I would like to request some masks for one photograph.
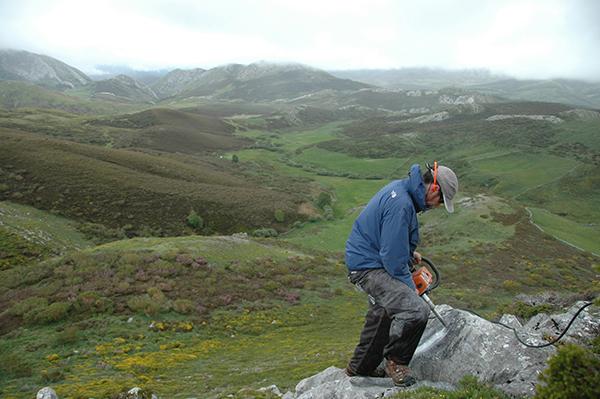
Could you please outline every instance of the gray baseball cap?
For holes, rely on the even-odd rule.
[[[454,212],[453,200],[458,190],[458,180],[456,174],[449,168],[442,165],[438,166],[437,178],[437,182],[439,185],[443,195],[444,203],[447,212],[452,213]]]

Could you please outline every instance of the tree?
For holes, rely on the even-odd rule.
[[[195,229],[199,229],[203,227],[204,226],[204,222],[202,217],[197,214],[194,210],[191,210],[186,220],[186,224],[191,227]]]

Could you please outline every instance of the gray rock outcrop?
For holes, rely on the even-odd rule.
[[[440,304],[436,308],[449,326],[445,329],[437,319],[431,319],[410,365],[419,383],[409,388],[394,387],[390,378],[347,377],[342,369],[331,367],[318,374],[301,381],[292,392],[285,393],[284,399],[364,399],[386,397],[402,390],[415,389],[421,386],[430,386],[450,390],[466,375],[476,376],[481,382],[488,383],[509,394],[519,396],[533,396],[538,376],[545,368],[549,357],[556,352],[555,347],[531,348],[519,343],[511,329],[486,320],[468,312]],[[564,314],[535,316],[523,328],[518,319],[511,315],[504,315],[500,321],[518,330],[519,336],[526,342],[535,345],[548,343],[541,337],[556,334],[556,328],[562,331],[584,302],[577,302]],[[580,342],[597,334],[600,329],[600,310],[588,307],[578,315],[566,336],[571,340]]]
[[[36,399],[58,399],[56,392],[51,388],[49,387],[45,387],[38,391],[38,392],[36,396]]]
[[[514,114],[516,115],[494,115],[487,118],[486,121],[494,121],[510,119],[519,118],[535,120],[551,122],[553,124],[558,124],[564,122],[562,119],[553,115],[520,115]]]
[[[435,383],[427,381],[422,381],[408,388],[403,388],[395,387],[390,379],[386,378],[358,377],[347,377],[343,370],[335,367],[330,367],[322,372],[299,382],[296,387],[294,393],[289,392],[284,395],[282,399],[365,399],[384,398],[406,390],[413,390],[425,386],[449,390],[455,389],[450,384],[442,383]]]

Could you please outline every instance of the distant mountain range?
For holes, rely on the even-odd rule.
[[[179,101],[189,98],[204,98],[212,100],[239,100],[253,102],[298,102],[311,105],[338,106],[356,105],[397,110],[417,106],[432,106],[425,101],[416,102],[412,91],[428,95],[444,88],[456,88],[475,94],[521,100],[555,102],[590,108],[600,108],[600,84],[571,80],[518,80],[502,75],[493,74],[486,70],[452,70],[421,68],[408,68],[392,70],[361,70],[328,72],[299,64],[279,64],[260,62],[247,65],[233,64],[207,69],[198,68],[188,70],[176,69],[167,73],[160,71],[141,72],[125,67],[102,66],[101,70],[108,71],[110,75],[100,75],[109,78],[95,81],[77,69],[51,57],[17,50],[0,50],[0,80],[25,81],[79,96],[128,103],[158,103],[164,100]],[[408,104],[399,104],[408,97],[412,97]],[[119,70],[128,74],[111,75]]]
[[[10,50],[0,50],[0,80],[6,80],[27,81],[41,85],[63,89],[77,87],[88,84],[92,80],[86,75],[77,69],[51,57],[32,53],[26,51]]]
[[[330,71],[331,74],[340,78],[349,79],[385,88],[400,89],[440,89],[453,86],[460,87],[470,86],[476,84],[483,84],[508,79],[508,76],[492,74],[489,70],[481,69],[449,70],[438,68],[403,68],[399,69],[382,69],[350,70]]]
[[[451,70],[428,68],[404,68],[388,70],[363,70],[329,71],[336,77],[348,79],[390,89],[402,89],[406,90],[415,89],[427,90],[451,87],[456,87],[515,100],[522,100],[565,103],[583,107],[600,108],[600,82],[587,82],[575,80],[560,79],[542,80],[518,80],[506,75],[494,74],[487,70],[482,69],[462,70]]]

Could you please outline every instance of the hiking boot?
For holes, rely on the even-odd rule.
[[[416,383],[416,379],[411,375],[411,371],[408,366],[397,363],[391,359],[387,359],[385,370],[387,374],[392,380],[395,386],[402,387],[407,387]]]
[[[348,366],[347,366],[344,371],[347,376],[350,377],[359,376]]]

